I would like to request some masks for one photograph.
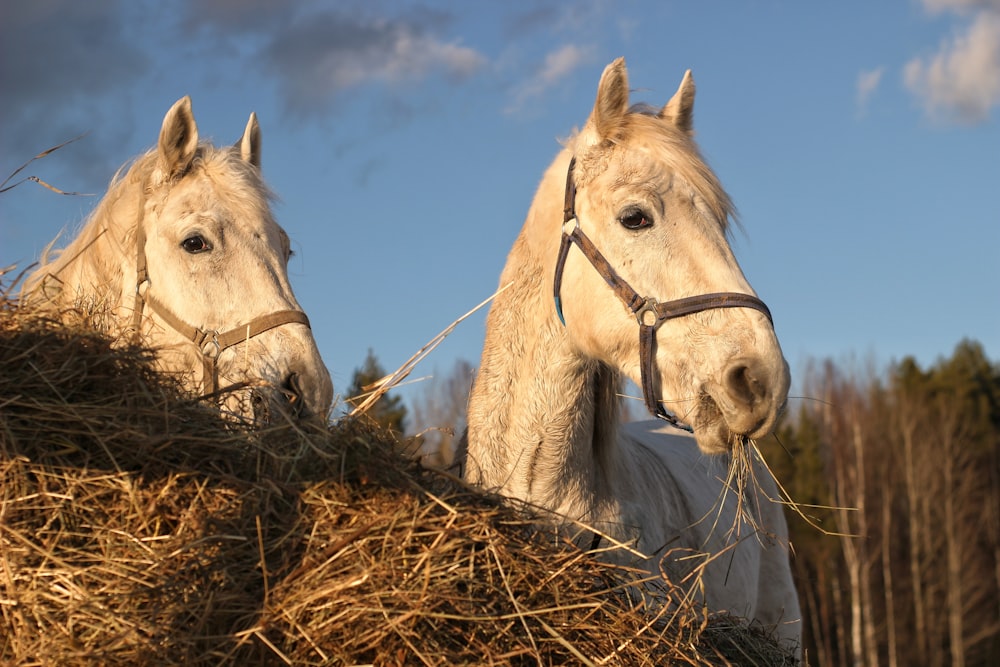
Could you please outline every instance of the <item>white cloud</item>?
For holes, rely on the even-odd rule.
[[[418,35],[404,30],[386,36],[382,43],[347,51],[334,47],[319,51],[322,56],[314,73],[318,75],[313,82],[326,87],[325,92],[336,93],[354,86],[371,82],[395,84],[424,78],[434,71],[440,69],[455,77],[460,78],[471,74],[484,62],[484,58],[474,50],[453,44],[442,43],[430,37]]]
[[[590,55],[586,49],[570,44],[548,53],[542,64],[532,76],[515,90],[512,102],[506,109],[507,113],[515,113],[521,110],[529,101],[540,96],[547,90],[568,76],[581,65],[589,60]]]
[[[306,113],[326,112],[330,102],[349,89],[370,83],[396,85],[415,83],[440,72],[457,81],[474,73],[487,62],[485,57],[474,49],[439,39],[418,23],[399,19],[367,19],[349,14],[326,13],[298,21],[276,35],[264,52],[265,61],[276,74],[290,108]]]
[[[863,71],[859,74],[857,84],[857,101],[859,110],[863,112],[866,108],[869,100],[879,86],[884,70],[883,66],[870,71]]]
[[[1000,12],[985,10],[977,13],[966,32],[943,44],[936,55],[926,60],[918,58],[912,60],[904,67],[904,81],[909,89],[921,98],[928,112],[935,117],[953,117],[968,123],[981,122],[987,118],[993,107],[1000,105]],[[932,1],[943,5],[946,0],[927,0],[929,5]],[[950,0],[952,5],[961,4],[958,0]]]
[[[573,45],[567,45],[557,51],[549,53],[546,57],[543,65],[536,78],[540,84],[546,85],[554,83],[570,73],[586,60],[586,55],[584,50]]]

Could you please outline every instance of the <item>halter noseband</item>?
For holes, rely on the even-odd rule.
[[[681,429],[692,432],[692,428],[667,411],[658,397],[654,368],[656,340],[655,332],[663,322],[710,309],[743,307],[759,310],[773,323],[770,311],[760,299],[748,294],[730,292],[712,293],[682,298],[660,303],[654,297],[642,297],[623,279],[580,228],[575,209],[576,187],[573,175],[576,157],[570,160],[567,176],[561,243],[554,275],[554,300],[559,319],[565,325],[560,293],[564,266],[571,245],[575,244],[622,302],[636,317],[639,325],[641,382],[645,404],[651,414]]]
[[[203,330],[187,323],[148,292],[150,284],[145,250],[146,232],[143,224],[147,182],[142,182],[136,219],[137,273],[132,325],[137,339],[140,333],[143,310],[145,305],[169,326],[197,347],[202,357],[203,369],[203,390],[206,396],[213,394],[218,390],[217,371],[217,360],[222,351],[274,328],[288,324],[301,324],[311,328],[306,314],[298,310],[282,310],[258,317],[222,333],[215,330]]]

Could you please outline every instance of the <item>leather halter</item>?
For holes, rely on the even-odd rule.
[[[218,390],[217,369],[217,360],[222,351],[279,326],[290,324],[301,324],[311,328],[306,314],[298,310],[282,310],[258,317],[224,332],[201,329],[187,323],[149,293],[150,283],[145,250],[146,232],[143,224],[147,182],[142,183],[136,218],[137,275],[132,324],[136,338],[140,335],[144,304],[171,328],[196,346],[201,354],[203,367],[203,391],[206,396],[213,394]]]
[[[627,308],[636,316],[639,326],[640,352],[640,367],[643,396],[647,408],[652,415],[686,431],[693,432],[692,428],[667,411],[658,396],[655,368],[656,331],[665,321],[712,309],[741,307],[755,309],[764,314],[773,325],[773,319],[767,306],[759,298],[748,294],[729,292],[712,293],[681,298],[660,303],[654,297],[642,297],[622,278],[581,229],[575,210],[576,187],[573,175],[576,157],[570,160],[567,176],[561,243],[554,275],[554,296],[557,313],[561,322],[565,325],[560,294],[563,271],[570,247],[575,244]]]

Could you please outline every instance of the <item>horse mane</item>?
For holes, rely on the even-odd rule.
[[[591,389],[593,393],[594,406],[593,443],[597,445],[603,443],[604,447],[596,446],[594,453],[598,465],[607,471],[614,463],[616,452],[611,451],[608,443],[616,443],[622,415],[622,394],[624,382],[621,373],[602,362],[598,361],[591,377]]]
[[[134,247],[135,212],[140,198],[140,186],[155,164],[155,151],[150,151],[121,166],[113,175],[107,190],[94,209],[83,221],[73,239],[62,249],[53,249],[59,235],[44,249],[39,259],[39,267],[26,279],[22,289],[22,299],[42,304],[69,306],[80,296],[63,288],[72,284],[83,285],[86,279],[92,286],[101,277],[109,294],[120,287],[122,276],[106,259],[117,254],[123,254]]]
[[[738,224],[738,215],[734,204],[718,179],[704,159],[692,137],[661,118],[658,109],[643,102],[630,107],[608,139],[595,144],[587,142],[587,128],[570,138],[566,146],[576,154],[575,177],[580,188],[605,169],[610,152],[619,147],[643,150],[657,157],[678,177],[690,186],[707,207],[724,232],[730,233],[730,220]]]
[[[74,239],[62,249],[52,249],[58,237],[43,250],[38,267],[25,281],[21,291],[23,299],[70,306],[82,297],[100,302],[122,292],[123,273],[121,258],[131,261],[135,254],[135,243],[142,189],[153,199],[165,197],[173,183],[168,183],[158,168],[158,150],[154,147],[121,166],[112,177],[106,193],[83,222]],[[258,169],[242,158],[238,150],[228,146],[218,147],[206,141],[199,143],[195,157],[188,171],[178,177],[178,181],[194,174],[202,175],[218,185],[219,199],[240,215],[270,217],[270,203],[277,199],[263,181]],[[75,285],[78,291],[63,290],[66,285]],[[90,290],[104,293],[91,295]]]

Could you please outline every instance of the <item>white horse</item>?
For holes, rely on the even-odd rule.
[[[732,204],[692,141],[693,81],[688,71],[674,97],[660,110],[628,107],[629,88],[623,59],[605,68],[591,117],[546,171],[499,282],[507,286],[491,307],[480,368],[470,397],[464,473],[468,481],[551,512],[570,524],[585,523],[596,531],[579,543],[624,544],[635,550],[617,549],[617,560],[644,553],[646,567],[658,577],[662,567],[674,581],[698,579],[689,590],[712,611],[726,611],[758,621],[795,646],[800,638],[800,611],[787,554],[787,529],[773,479],[751,452],[751,440],[769,434],[786,399],[790,379],[766,306],[755,297],[726,240]],[[667,421],[619,425],[621,377],[626,376],[641,386],[648,408]],[[729,475],[731,460],[742,466],[742,475]],[[676,427],[692,429],[693,437],[681,433]]]
[[[162,371],[179,373],[187,389],[218,395],[226,408],[246,417],[265,418],[273,407],[292,407],[296,412],[326,416],[332,400],[331,378],[319,354],[308,320],[294,297],[287,275],[290,246],[288,236],[276,222],[270,208],[271,195],[260,175],[261,135],[255,114],[251,114],[241,139],[232,147],[216,147],[200,140],[188,96],[174,103],[164,119],[157,146],[121,169],[76,238],[53,258],[44,257],[41,266],[25,281],[21,301],[65,314],[81,311],[108,315],[99,327],[114,335],[140,339],[157,350],[157,365]],[[233,384],[243,388],[237,391],[217,391]]]

